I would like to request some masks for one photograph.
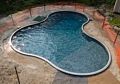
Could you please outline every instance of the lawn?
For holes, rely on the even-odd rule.
[[[112,25],[120,27],[120,16],[118,17],[112,17],[109,19],[109,23]]]

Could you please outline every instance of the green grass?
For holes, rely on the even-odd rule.
[[[120,17],[111,17],[113,18],[109,19],[109,23],[112,25],[120,27]]]

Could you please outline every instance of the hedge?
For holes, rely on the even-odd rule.
[[[0,14],[9,14],[17,11],[22,10],[31,6],[42,5],[45,3],[43,2],[48,3],[54,3],[59,1],[63,1],[74,2],[83,3],[89,5],[99,5],[97,4],[102,5],[100,4],[105,3],[110,5],[114,5],[114,4],[116,0],[1,0],[0,3]]]

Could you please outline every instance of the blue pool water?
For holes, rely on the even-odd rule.
[[[25,27],[21,29],[14,33],[11,39],[12,47],[16,50],[21,53],[22,52],[26,54],[31,54],[37,56],[41,58],[41,57],[45,59],[56,68],[64,72],[75,75],[82,75],[87,73],[87,74],[99,71],[107,65],[109,60],[109,56],[108,52],[104,46],[99,42],[83,33],[82,29],[82,25],[89,19],[84,15],[79,13],[67,11],[60,11],[62,12],[57,12],[50,14],[48,18],[44,22],[30,26]]]

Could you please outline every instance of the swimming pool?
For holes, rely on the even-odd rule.
[[[42,59],[46,61],[54,67],[59,70],[66,73],[74,75],[78,75],[83,76],[96,74],[101,72],[105,70],[110,64],[111,60],[110,53],[107,47],[102,43],[94,38],[91,37],[87,35],[83,28],[85,27],[83,27],[87,22],[88,24],[89,18],[84,14],[71,11],[60,11],[52,13],[51,13],[45,20],[39,23],[27,26],[23,28],[19,29],[13,33],[10,39],[10,44],[13,49],[18,52],[24,54],[28,56],[34,56]]]

